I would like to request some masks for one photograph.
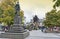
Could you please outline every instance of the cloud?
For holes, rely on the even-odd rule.
[[[30,21],[30,19],[32,19],[35,14],[38,15],[39,18],[41,19],[45,17],[46,12],[50,11],[51,10],[53,5],[52,0],[20,0],[20,4],[21,8],[24,12],[24,16],[26,16],[26,21]]]

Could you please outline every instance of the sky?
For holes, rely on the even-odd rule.
[[[45,18],[45,14],[53,9],[52,5],[53,7],[53,3],[52,0],[19,0],[21,9],[24,11],[24,15],[26,18],[26,22],[30,21],[30,18],[31,20],[34,16],[35,15],[36,15],[40,18],[38,19],[42,19]]]

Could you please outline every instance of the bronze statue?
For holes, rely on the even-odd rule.
[[[17,4],[15,6],[15,12],[16,10],[15,14],[18,14],[16,13],[20,14],[18,13],[20,10],[20,6],[18,1]]]

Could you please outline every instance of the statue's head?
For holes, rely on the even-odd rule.
[[[19,2],[16,3],[19,4]]]
[[[17,4],[19,4],[18,0],[16,3]]]

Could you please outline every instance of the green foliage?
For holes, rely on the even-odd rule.
[[[0,22],[2,22],[6,24],[6,25],[10,25],[13,24],[13,20],[15,11],[14,8],[14,4],[17,0],[16,1],[12,0],[7,1],[9,0],[5,0],[1,2],[0,5]]]
[[[7,25],[12,25],[13,23],[14,18],[15,14],[15,9],[14,8],[16,1],[19,1],[17,0],[3,0],[0,4],[0,22],[2,22],[6,24]],[[24,17],[23,15],[25,15],[23,13],[25,12],[21,11],[20,10],[21,15],[20,13],[22,19]],[[23,21],[24,20],[22,20],[22,21]]]
[[[52,1],[56,3],[53,5],[53,7],[54,9],[49,12],[46,13],[46,20],[44,20],[45,27],[46,26],[60,26],[60,9],[59,11],[55,10],[57,9],[55,8],[60,6],[60,0],[54,0]]]
[[[60,26],[60,9],[59,11],[53,10],[49,11],[51,12],[46,13],[46,20],[44,22],[45,26]]]
[[[59,7],[60,5],[60,0],[54,0],[52,1],[56,3],[53,5],[53,8]]]

